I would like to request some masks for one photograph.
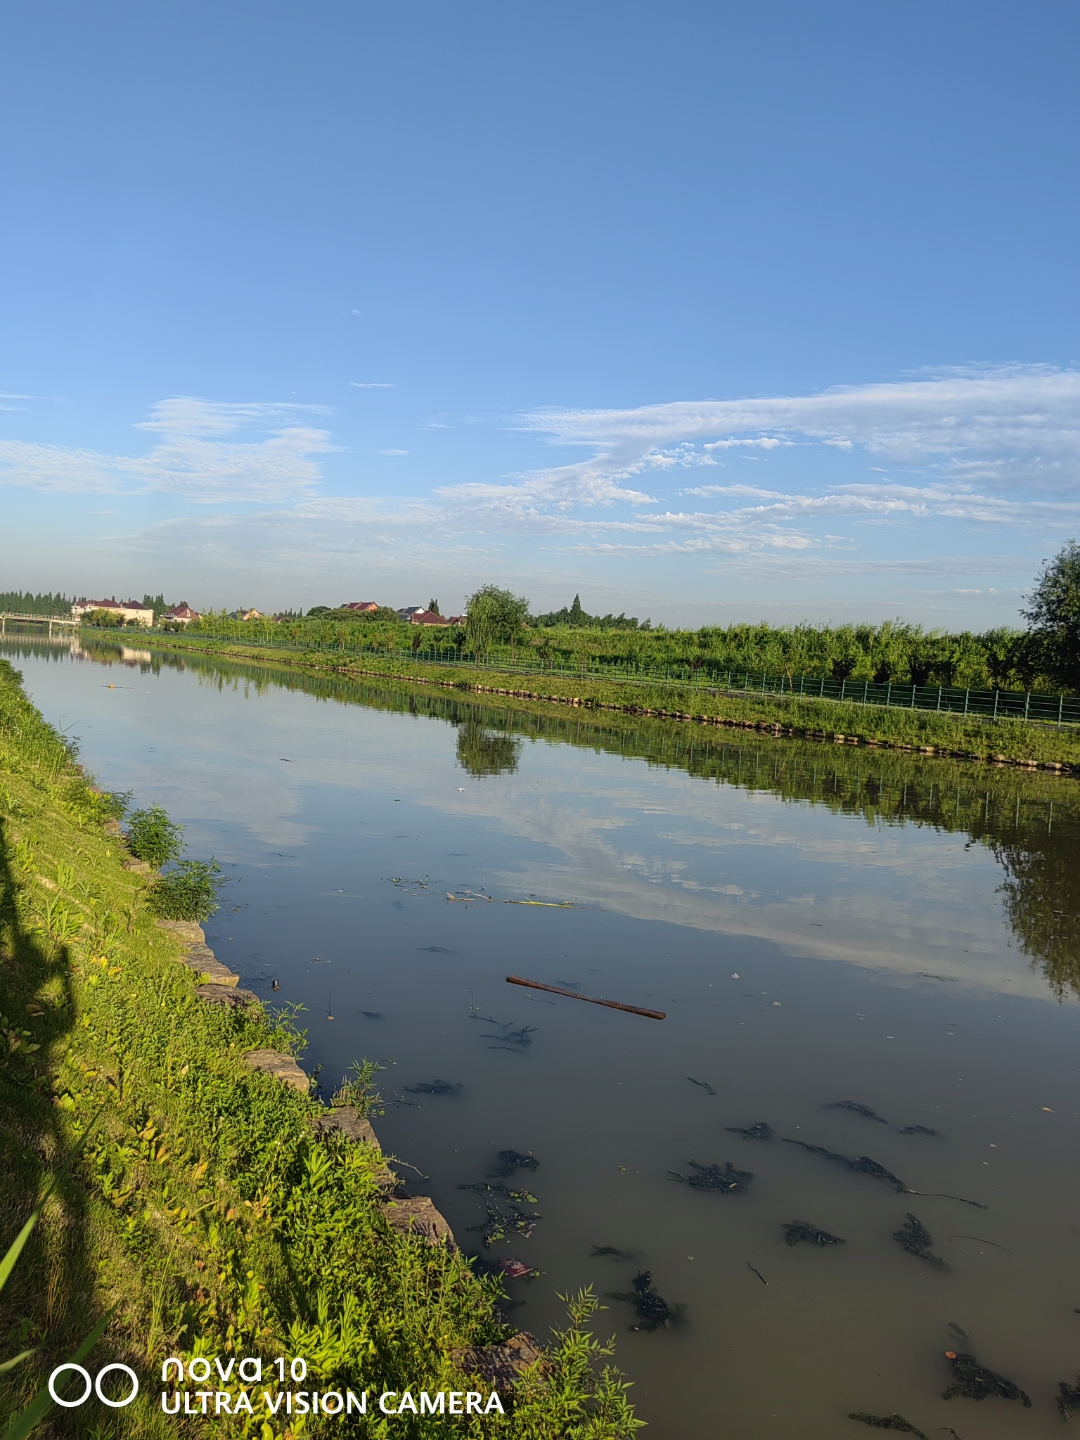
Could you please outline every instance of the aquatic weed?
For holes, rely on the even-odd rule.
[[[915,1215],[908,1211],[906,1224],[895,1232],[892,1237],[908,1253],[926,1262],[935,1268],[946,1270],[950,1268],[945,1260],[930,1250],[934,1239]]]
[[[651,1272],[646,1270],[638,1273],[631,1282],[632,1288],[631,1292],[606,1292],[607,1297],[633,1304],[639,1322],[629,1327],[632,1331],[654,1331],[661,1328],[669,1328],[682,1322],[683,1306],[671,1306],[653,1287]]]
[[[507,1178],[521,1168],[534,1172],[538,1169],[539,1162],[531,1152],[523,1153],[512,1150],[502,1150],[496,1155],[497,1166],[488,1172],[488,1178]]]
[[[737,1134],[748,1140],[771,1140],[774,1132],[766,1122],[758,1122],[746,1128],[732,1127],[725,1127],[728,1132]]]
[[[1032,1403],[1029,1396],[1013,1382],[981,1365],[972,1354],[947,1351],[945,1357],[949,1360],[955,1383],[942,1392],[942,1398],[949,1399],[959,1396],[980,1401],[992,1395],[1009,1400],[1021,1399],[1024,1408],[1032,1408]]]
[[[808,1242],[820,1247],[845,1244],[846,1240],[835,1236],[807,1222],[798,1220],[782,1225],[785,1232],[785,1243],[789,1246],[793,1246],[803,1241]]]
[[[737,1170],[729,1160],[723,1170],[718,1164],[704,1165],[691,1160],[687,1163],[699,1173],[691,1176],[684,1176],[677,1172],[669,1171],[669,1178],[699,1190],[728,1193],[742,1188],[755,1177],[752,1172]]]
[[[875,1416],[867,1412],[849,1412],[848,1418],[859,1421],[873,1428],[884,1429],[899,1431],[919,1437],[919,1440],[929,1440],[925,1433],[915,1427],[902,1416],[895,1413],[889,1416]]]

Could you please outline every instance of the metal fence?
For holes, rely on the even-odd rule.
[[[987,690],[938,685],[919,685],[826,677],[774,675],[720,667],[708,661],[690,664],[647,665],[598,657],[540,657],[535,650],[503,649],[480,655],[447,647],[400,648],[333,640],[318,641],[278,635],[268,622],[254,635],[225,627],[221,633],[200,632],[207,638],[229,640],[252,646],[329,654],[360,655],[449,666],[464,666],[510,674],[603,680],[642,685],[675,685],[705,692],[796,697],[973,716],[989,719],[1010,718],[1055,726],[1080,725],[1080,696],[1023,691]]]

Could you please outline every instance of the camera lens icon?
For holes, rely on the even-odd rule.
[[[64,1408],[77,1408],[86,1402],[93,1391],[101,1402],[112,1408],[123,1408],[135,1399],[139,1390],[139,1380],[133,1369],[119,1362],[110,1363],[102,1368],[94,1379],[82,1365],[69,1362],[56,1367],[51,1373],[48,1380],[48,1391],[54,1402]],[[103,1392],[102,1381],[112,1371],[121,1371],[131,1379],[131,1391],[124,1399],[111,1399]],[[81,1396],[75,1399],[66,1399],[57,1394],[55,1386],[57,1379],[67,1371],[77,1372],[83,1379],[85,1388]]]

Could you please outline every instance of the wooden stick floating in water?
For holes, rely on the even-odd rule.
[[[585,996],[564,988],[530,980],[515,976],[507,976],[506,981],[513,984],[562,995],[579,1000],[625,1011],[660,1020],[666,1019],[666,1013],[625,1004],[605,999]]]

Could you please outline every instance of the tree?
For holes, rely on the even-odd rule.
[[[436,615],[440,615],[439,602],[437,599],[431,598],[428,603],[428,610]]]
[[[512,640],[522,628],[529,613],[529,603],[526,597],[513,595],[510,591],[488,583],[467,600],[466,642],[479,654],[489,650],[491,645]]]
[[[1028,607],[1020,610],[1028,622],[1030,632],[1039,642],[1043,657],[1042,669],[1064,688],[1080,691],[1080,544],[1071,538],[1052,560],[1047,560],[1029,597]]]

